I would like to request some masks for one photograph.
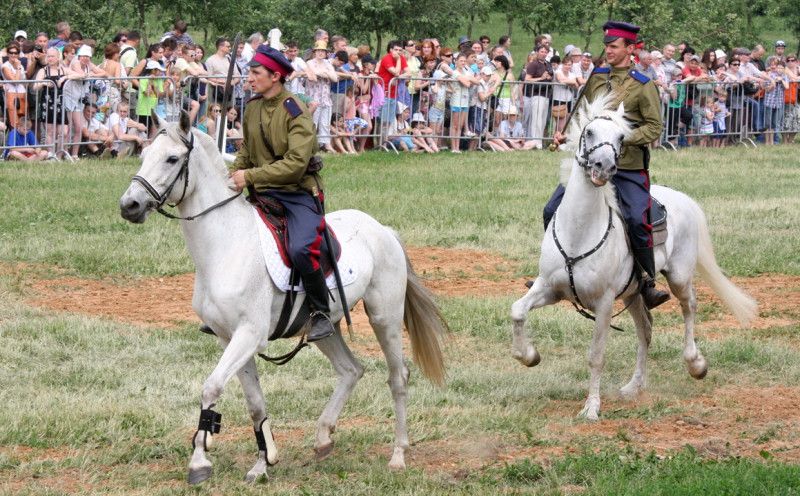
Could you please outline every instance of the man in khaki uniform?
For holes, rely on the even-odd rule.
[[[256,96],[246,104],[243,121],[243,144],[231,169],[230,175],[237,191],[251,186],[259,196],[265,196],[282,204],[286,211],[288,226],[288,246],[289,256],[295,269],[300,275],[312,310],[311,325],[307,338],[309,343],[333,335],[334,329],[329,319],[328,290],[319,260],[328,249],[322,233],[326,226],[320,202],[324,201],[321,179],[315,170],[309,170],[309,162],[319,149],[312,119],[304,104],[284,88],[285,80],[293,71],[291,63],[276,49],[260,45],[251,60],[248,81]]]
[[[658,139],[662,131],[661,107],[657,88],[651,80],[632,68],[631,59],[640,27],[623,22],[609,21],[604,25],[607,67],[595,68],[583,94],[587,101],[592,101],[601,94],[610,91],[615,95],[614,106],[624,103],[625,117],[634,123],[634,130],[623,144],[616,174],[612,177],[617,193],[618,201],[626,224],[635,262],[644,274],[640,274],[642,296],[647,308],[653,308],[669,300],[669,293],[655,289],[655,267],[650,219],[650,206],[649,151],[648,144]],[[560,203],[565,190],[560,184],[544,209],[545,229]],[[560,133],[556,133],[554,139],[556,144],[564,142],[566,138]]]

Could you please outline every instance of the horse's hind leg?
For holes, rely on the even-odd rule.
[[[697,379],[702,379],[706,376],[708,368],[707,361],[696,346],[694,335],[695,318],[697,305],[696,298],[696,293],[690,276],[682,281],[675,280],[668,275],[668,283],[673,294],[679,299],[684,319],[685,330],[685,334],[683,356],[689,372],[691,376]]]
[[[266,405],[260,384],[255,359],[251,358],[237,374],[243,389],[250,416],[253,422],[258,454],[256,463],[246,475],[245,480],[253,483],[260,475],[267,476],[267,467],[278,462],[278,455],[266,409]]]
[[[635,324],[638,338],[638,342],[636,366],[634,373],[629,383],[620,389],[620,393],[624,398],[632,399],[642,391],[646,385],[646,376],[647,354],[651,340],[652,326],[647,310],[640,295],[637,294],[625,300],[626,306],[630,303],[628,310]]]
[[[525,323],[528,312],[532,309],[555,303],[557,299],[549,287],[546,286],[544,281],[541,277],[537,277],[525,295],[514,303],[511,308],[511,316],[513,324],[512,356],[523,364],[529,367],[536,366],[540,361],[540,356],[531,341],[525,333]]]
[[[334,391],[317,422],[317,426],[314,447],[316,461],[324,460],[332,453],[334,444],[331,435],[335,430],[338,418],[347,400],[350,396],[357,382],[363,375],[364,369],[352,354],[342,338],[339,323],[335,323],[338,331],[326,339],[314,342],[330,361],[339,378]]]
[[[407,428],[407,387],[409,376],[409,371],[404,362],[403,355],[402,332],[402,314],[396,312],[397,308],[392,305],[385,305],[379,311],[391,313],[378,316],[378,310],[370,311],[371,307],[367,309],[370,323],[373,328],[386,359],[389,375],[388,384],[393,398],[396,421],[395,426],[395,443],[392,456],[388,465],[393,469],[405,469],[405,452],[409,447]],[[403,307],[399,306],[401,313]]]
[[[235,332],[232,339],[226,346],[221,358],[211,375],[205,380],[201,400],[201,409],[199,426],[193,438],[193,452],[189,463],[188,482],[192,484],[197,484],[206,480],[212,475],[212,463],[205,455],[212,442],[212,434],[219,433],[221,416],[213,410],[216,402],[221,395],[226,384],[252,357],[260,341],[254,328],[239,327]]]

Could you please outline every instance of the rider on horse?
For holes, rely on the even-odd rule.
[[[612,181],[616,189],[619,204],[627,228],[633,254],[641,281],[640,290],[647,308],[653,308],[669,300],[669,293],[656,289],[652,229],[650,218],[649,144],[660,137],[662,129],[661,107],[657,89],[652,81],[631,67],[631,56],[635,47],[640,27],[624,22],[609,21],[603,26],[607,66],[595,68],[582,95],[588,101],[593,101],[599,94],[609,91],[615,96],[614,105],[624,103],[625,117],[634,123],[634,131],[625,139],[619,159],[618,171],[613,177]],[[544,208],[544,219],[545,229],[561,202],[565,189],[560,184]],[[565,142],[565,136],[557,132],[554,137],[555,145]]]
[[[285,208],[288,224],[288,244],[289,258],[303,283],[312,312],[310,328],[306,339],[311,342],[326,338],[335,332],[329,319],[328,290],[319,260],[328,249],[323,234],[326,224],[321,204],[324,200],[321,180],[315,168],[308,167],[319,148],[313,122],[304,104],[284,88],[285,80],[293,71],[292,65],[279,50],[260,45],[249,64],[250,68],[248,81],[256,96],[248,101],[243,117],[243,144],[231,169],[230,176],[238,192],[247,187],[260,196],[265,196],[280,203]]]

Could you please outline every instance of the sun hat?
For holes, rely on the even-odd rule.
[[[509,115],[518,115],[518,112],[516,106],[512,105],[511,105],[507,113]]]
[[[461,45],[470,42],[469,37],[465,36],[461,36],[459,39],[458,45],[460,46]]]
[[[78,57],[85,56],[91,57],[92,55],[92,50],[90,46],[85,44],[79,48],[76,54]]]
[[[714,51],[716,58],[719,59],[724,57],[725,58],[727,57],[726,53],[722,50],[720,49],[718,49]]]
[[[417,112],[413,114],[411,121],[412,123],[419,122],[425,122],[425,118],[422,113],[418,112]]]
[[[408,107],[407,105],[401,102],[398,102],[397,105],[396,114],[402,114]]]
[[[313,49],[314,51],[318,50],[322,50],[328,52],[329,52],[329,50],[327,46],[327,42],[323,40],[317,40],[314,45]]]
[[[484,66],[481,70],[481,74],[486,75],[492,75],[494,71],[493,72],[492,68],[487,65],[488,66]]]

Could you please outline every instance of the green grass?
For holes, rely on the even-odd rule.
[[[258,364],[282,456],[265,486],[246,487],[240,480],[253,461],[254,445],[240,386],[233,381],[216,407],[224,416],[223,432],[211,454],[215,467],[215,478],[197,491],[183,484],[201,386],[220,354],[215,342],[188,324],[175,329],[133,326],[100,318],[41,310],[26,303],[29,279],[47,277],[54,269],[84,277],[132,278],[192,271],[178,224],[155,215],[143,225],[132,225],[119,218],[117,202],[139,165],[132,161],[67,164],[0,164],[0,424],[0,494],[262,494],[562,494],[797,494],[798,466],[778,462],[781,453],[764,453],[765,459],[712,456],[692,449],[651,452],[638,446],[636,430],[623,424],[610,438],[592,430],[569,434],[587,390],[586,354],[592,326],[566,306],[547,307],[529,315],[529,328],[544,360],[535,370],[522,367],[510,357],[509,295],[441,299],[441,308],[455,334],[446,347],[449,374],[446,389],[432,388],[412,365],[408,411],[411,442],[406,473],[387,472],[394,420],[384,359],[360,355],[366,372],[343,412],[336,435],[335,457],[321,464],[309,463],[315,422],[335,384],[330,365],[317,350],[305,351],[283,368]],[[534,273],[541,235],[540,211],[555,182],[558,155],[540,152],[503,154],[480,153],[431,157],[374,153],[354,158],[326,157],[325,177],[331,209],[358,208],[395,227],[410,245],[472,248],[500,253],[518,273]],[[765,272],[799,274],[798,242],[796,147],[655,152],[652,169],[655,180],[688,192],[706,209],[721,266],[728,272],[749,277]],[[712,396],[722,387],[794,386],[800,379],[796,324],[726,335],[710,341],[699,332],[698,343],[712,367],[702,383],[688,377],[681,355],[680,318],[657,312],[648,377],[649,400],[631,404],[614,399],[615,391],[631,377],[636,339],[632,333],[611,333],[602,385],[604,421],[668,425],[675,416],[693,416],[712,424],[718,414],[684,400]],[[797,432],[780,422],[751,428],[743,423],[734,442],[796,444]],[[295,343],[279,342],[269,352],[282,353]],[[700,319],[712,318],[720,309],[709,304]],[[796,320],[796,309],[777,314]],[[630,318],[622,317],[619,324],[631,330]],[[506,461],[497,456],[525,452]]]

